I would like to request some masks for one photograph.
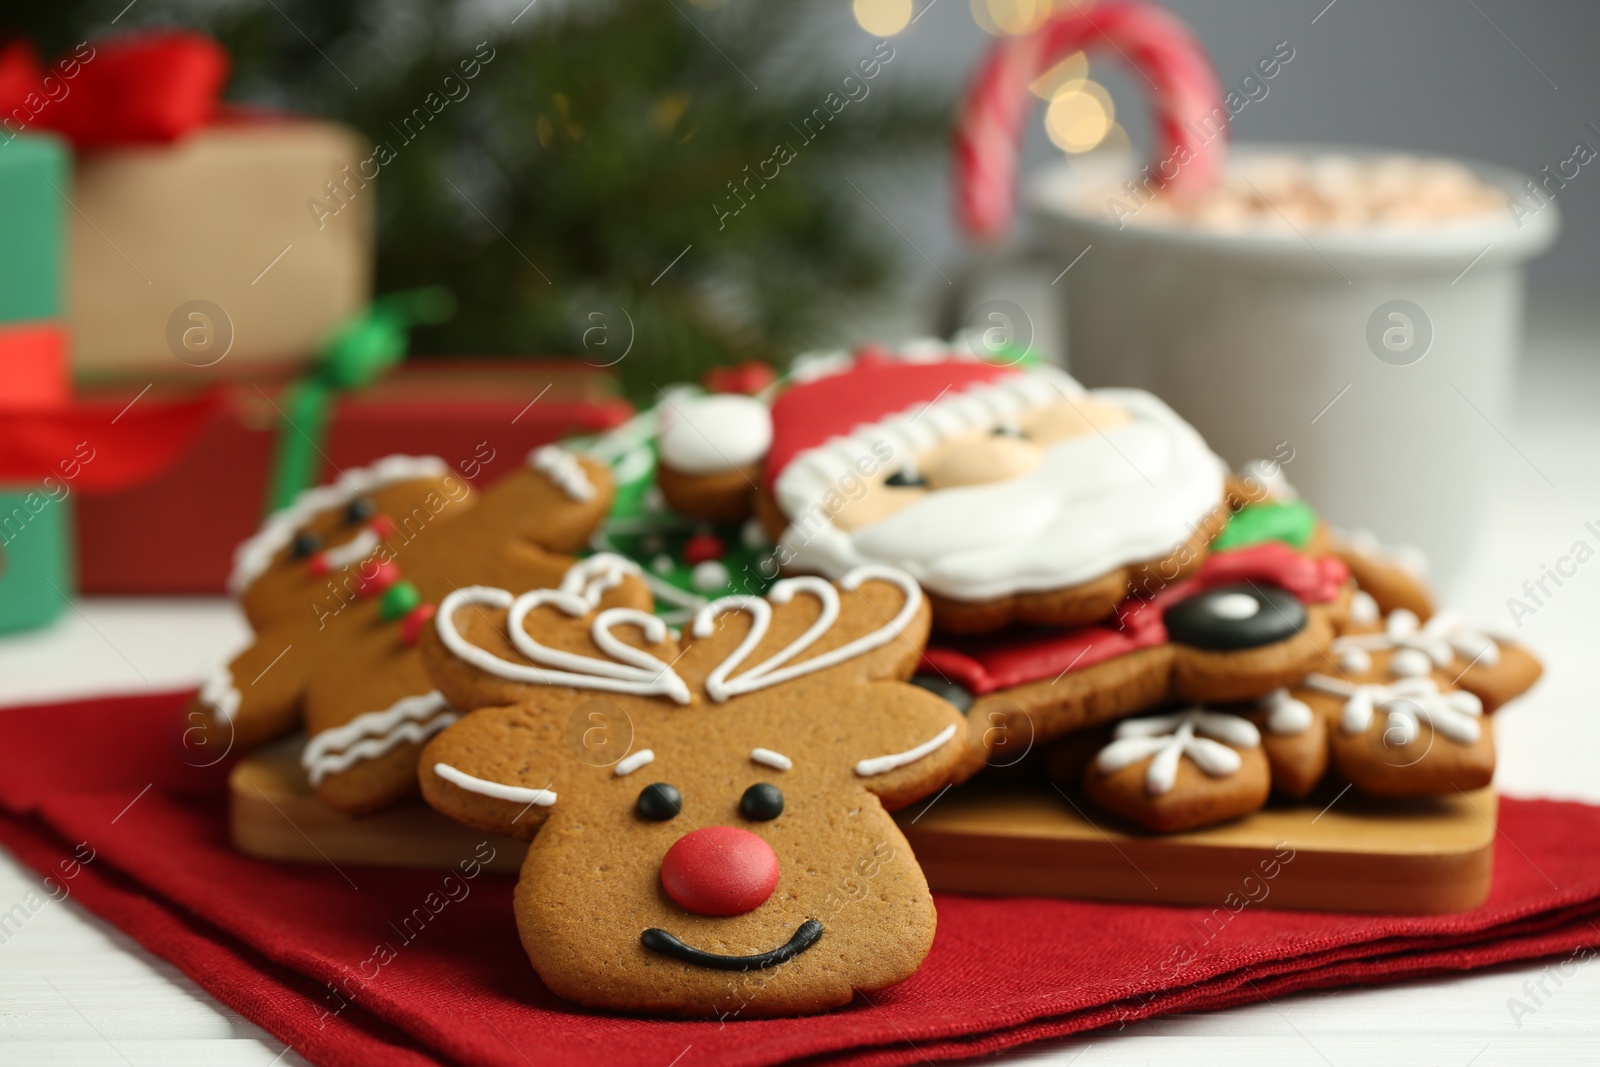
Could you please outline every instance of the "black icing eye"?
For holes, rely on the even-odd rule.
[[[358,497],[347,504],[344,514],[345,523],[358,524],[369,521],[376,513],[376,504],[370,497]]]
[[[784,800],[779,788],[767,783],[758,783],[749,787],[741,797],[740,810],[743,817],[752,821],[767,821],[778,817],[784,811]]]
[[[1279,587],[1259,584],[1235,584],[1206,591],[1168,608],[1164,615],[1165,626],[1173,641],[1200,649],[1222,651],[1257,648],[1284,640],[1300,632],[1308,621],[1305,608],[1297,598]]]
[[[307,558],[321,549],[323,543],[321,535],[311,531],[301,531],[294,539],[291,544],[291,554],[293,558],[300,559]]]
[[[1026,439],[1026,435],[1018,428],[1014,426],[998,426],[992,431],[991,436],[996,437],[1007,437],[1024,440]]]
[[[682,796],[676,788],[666,783],[655,783],[645,787],[639,794],[636,804],[636,809],[639,816],[650,821],[667,821],[678,815],[682,807]]]
[[[885,485],[893,487],[926,487],[926,480],[919,474],[910,468],[892,473],[886,480]]]

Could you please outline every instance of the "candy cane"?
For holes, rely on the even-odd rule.
[[[1017,163],[1031,102],[1030,83],[1066,55],[1103,44],[1118,52],[1146,81],[1156,117],[1157,153],[1148,170],[1169,190],[1183,196],[1211,187],[1220,176],[1224,158],[1228,114],[1217,77],[1206,54],[1187,26],[1162,8],[1132,0],[1078,8],[1052,18],[1035,32],[998,41],[979,66],[957,124],[955,146],[957,209],[964,227],[976,237],[988,239],[1002,235],[1014,211]]]

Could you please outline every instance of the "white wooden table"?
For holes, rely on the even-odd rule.
[[[1544,967],[1528,966],[1404,985],[1297,996],[1217,1013],[1180,1015],[1013,1053],[1013,1058],[1068,1064],[1321,1064],[1422,1063],[1455,1066],[1600,1063],[1600,966],[1583,966],[1518,1025],[1507,1005]],[[303,1062],[292,1050],[215,1001],[172,967],[70,901],[46,907],[0,948],[0,1064],[256,1065]],[[1583,524],[1600,518],[1600,327],[1545,315],[1530,342],[1516,420],[1502,429],[1509,440],[1494,476],[1497,506],[1478,562],[1453,599],[1472,619],[1509,630],[1506,599],[1583,535]],[[245,629],[222,600],[90,600],[48,632],[0,641],[0,703],[195,685],[204,666],[241,643]],[[1510,794],[1600,801],[1600,561],[1581,569],[1520,632],[1546,659],[1548,674],[1532,696],[1503,712],[1497,723],[1501,789]],[[31,873],[0,850],[0,906],[7,906],[38,883]],[[692,1051],[681,1067],[716,1061],[715,1048]],[[1550,478],[1554,490],[1533,472],[1518,449]]]

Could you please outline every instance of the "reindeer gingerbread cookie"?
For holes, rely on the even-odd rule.
[[[189,709],[190,742],[204,741],[210,751],[246,750],[304,727],[309,737],[302,763],[323,801],[349,814],[371,813],[414,793],[420,743],[454,720],[456,713],[428,681],[415,646],[440,599],[460,586],[491,581],[521,587],[562,585],[605,606],[650,607],[651,598],[633,566],[615,558],[599,570],[566,554],[579,549],[604,514],[612,495],[605,466],[549,445],[531,452],[526,463],[480,495],[437,457],[390,456],[367,468],[346,470],[335,485],[308,490],[238,549],[230,587],[255,632],[251,644],[210,676]]]
[[[1080,779],[1087,796],[1102,808],[1157,832],[1173,832],[1211,824],[1259,810],[1272,792],[1302,800],[1331,774],[1365,795],[1383,797],[1446,795],[1489,785],[1496,765],[1488,714],[1532,686],[1541,671],[1536,660],[1518,645],[1496,640],[1441,612],[1423,626],[1412,612],[1398,608],[1385,619],[1369,618],[1377,603],[1362,593],[1348,630],[1334,641],[1330,659],[1294,684],[1247,704],[1189,708],[1122,722],[1086,769],[1077,770],[1078,752],[1064,751],[1052,761],[1052,774],[1063,783]]]
[[[463,716],[427,743],[418,771],[428,804],[472,826],[532,840],[515,895],[516,925],[533,966],[553,993],[597,1007],[680,1016],[748,1017],[820,1011],[902,981],[916,970],[931,945],[935,916],[929,888],[889,812],[949,783],[964,753],[960,715],[947,703],[904,681],[915,667],[929,627],[929,605],[911,577],[891,569],[867,565],[833,583],[811,576],[774,584],[768,598],[729,595],[704,606],[677,639],[656,616],[625,608],[594,611],[587,601],[556,590],[462,589],[446,598],[422,645],[429,675]],[[602,759],[591,744],[597,732],[607,738]]]
[[[680,511],[727,520],[754,509],[776,544],[775,558],[785,573],[838,576],[865,563],[894,566],[913,574],[930,598],[936,630],[952,633],[990,632],[1018,622],[1070,627],[1107,618],[1149,568],[1195,567],[1225,514],[1225,468],[1192,428],[1156,397],[1138,390],[1086,390],[1060,369],[1040,364],[1000,365],[975,358],[963,343],[912,342],[898,352],[867,345],[852,354],[802,358],[770,403],[747,397],[710,397],[676,403],[659,438],[662,490]]]

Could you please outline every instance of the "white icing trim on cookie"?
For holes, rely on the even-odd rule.
[[[582,596],[557,590],[537,590],[515,597],[504,589],[476,586],[455,590],[444,599],[435,617],[436,630],[445,646],[459,658],[497,677],[518,683],[567,686],[639,696],[665,695],[681,705],[691,702],[686,684],[667,663],[615,638],[609,630],[613,625],[636,624],[653,644],[666,639],[666,626],[659,618],[639,610],[615,608],[598,613],[591,626],[591,638],[612,659],[606,660],[545,647],[527,634],[522,625],[528,614],[539,606],[552,605],[573,618],[586,614],[592,607]],[[452,620],[459,607],[479,605],[508,609],[508,637],[521,653],[545,668],[508,661],[464,639]]]
[[[785,755],[774,750],[756,746],[750,753],[750,759],[754,762],[782,771],[792,770],[793,761]]]
[[[242,702],[242,694],[233,683],[231,672],[226,662],[215,666],[204,680],[198,694],[198,701],[222,721],[232,723]]]
[[[1481,735],[1482,702],[1477,696],[1464,690],[1441,691],[1432,676],[1406,677],[1389,684],[1356,684],[1314,673],[1301,682],[1306,688],[1346,699],[1339,724],[1345,734],[1366,732],[1378,710],[1387,712],[1386,732],[1393,731],[1402,745],[1417,737],[1419,719],[1428,722],[1435,732],[1459,744],[1474,744]]]
[[[1370,593],[1358,589],[1353,593],[1348,611],[1348,618],[1351,623],[1359,625],[1371,625],[1380,621],[1381,615],[1381,610],[1376,600]]]
[[[744,468],[761,460],[771,446],[772,430],[770,410],[764,402],[742,394],[713,394],[709,395],[664,399],[659,419],[660,431],[657,442],[661,463],[675,471],[691,475],[708,474]]]
[[[356,497],[401,481],[443,478],[451,472],[449,466],[439,457],[392,455],[378,460],[369,467],[347,469],[333,485],[313,487],[300,493],[291,504],[269,516],[258,531],[239,545],[234,554],[234,567],[228,583],[229,594],[239,596],[268,569],[277,553],[291,542],[300,528],[318,513],[347,503]]]
[[[1096,768],[1107,775],[1149,757],[1153,757],[1145,773],[1146,792],[1153,796],[1164,795],[1174,787],[1181,758],[1186,756],[1203,772],[1212,777],[1229,777],[1243,766],[1237,749],[1255,749],[1261,742],[1259,730],[1249,721],[1236,715],[1199,708],[1193,708],[1161,715],[1123,721],[1116,729],[1113,741],[1096,756]]]
[[[1294,697],[1287,688],[1279,688],[1258,701],[1258,707],[1268,712],[1266,725],[1269,732],[1278,736],[1289,736],[1302,734],[1312,726],[1315,720],[1314,712],[1306,703]]]
[[[556,445],[546,445],[532,450],[527,457],[528,465],[546,475],[569,499],[579,502],[587,502],[594,499],[596,491],[586,472],[574,454]]]
[[[462,789],[496,799],[545,807],[553,805],[557,799],[557,794],[552,790],[512,786],[485,780],[463,772],[446,763],[439,762],[432,765],[434,774]]]
[[[1348,550],[1382,565],[1394,567],[1415,581],[1421,583],[1427,580],[1430,569],[1428,557],[1420,548],[1410,545],[1385,546],[1374,532],[1359,528],[1347,531],[1336,529],[1331,531],[1336,547]]]
[[[615,553],[602,552],[572,564],[565,574],[558,588],[563,592],[582,596],[591,607],[597,606],[605,593],[621,585],[626,576],[640,576],[641,570],[636,562]]]
[[[652,749],[644,749],[630,754],[618,761],[614,768],[614,775],[619,777],[626,776],[654,761],[655,755]]]
[[[880,775],[917,761],[936,751],[951,740],[956,735],[957,727],[952,723],[929,740],[911,749],[902,752],[860,760],[853,769],[858,776],[865,777]]]
[[[443,599],[435,616],[436,631],[447,648],[460,659],[498,677],[519,683],[572,686],[644,697],[661,695],[686,706],[692,699],[687,684],[667,662],[614,636],[615,626],[636,625],[652,645],[666,640],[668,630],[663,619],[636,609],[610,608],[594,616],[590,637],[608,660],[545,646],[525,630],[526,617],[538,607],[551,606],[576,619],[596,607],[601,581],[593,578],[583,583],[584,595],[572,591],[578,584],[570,571],[561,588],[534,590],[514,597],[509,591],[479,585],[456,590]],[[693,633],[702,640],[713,632],[716,616],[727,611],[746,611],[753,617],[750,632],[705,680],[706,694],[716,703],[842,663],[898,638],[923,603],[921,591],[909,575],[888,567],[866,566],[847,574],[840,584],[849,591],[872,579],[896,584],[906,598],[897,615],[882,626],[843,645],[795,664],[790,661],[810,648],[837,620],[840,609],[839,593],[829,582],[809,576],[776,582],[769,594],[772,603],[785,604],[801,591],[816,596],[823,607],[817,620],[789,645],[730,681],[728,676],[743,663],[769,630],[772,608],[767,599],[746,595],[725,596],[702,607],[694,618]],[[453,619],[459,608],[475,605],[507,609],[508,640],[535,666],[508,661],[464,639]],[[606,553],[582,562],[597,572],[615,574],[601,565]]]
[[[969,522],[999,523],[1038,514],[1040,497],[1066,498],[1070,488],[1125,482],[1130,468],[1138,475],[1134,501],[1124,498],[1110,514],[1094,493],[1074,499],[1070,509],[1095,513],[1092,521],[1069,524],[1072,534],[1038,547],[1021,567],[1014,552],[974,550],[933,557],[918,548],[918,534],[934,524],[910,525],[912,511],[946,495],[956,509],[967,487],[940,490],[909,508],[856,531],[846,531],[829,520],[827,500],[860,474],[857,464],[865,459],[887,470],[901,470],[920,452],[949,437],[991,427],[1015,413],[1085,394],[1080,384],[1056,368],[1042,367],[950,393],[933,403],[917,405],[800,453],[781,471],[772,490],[790,525],[778,540],[793,568],[835,577],[863,564],[879,562],[908,570],[926,589],[957,600],[978,601],[1075,585],[1132,562],[1164,556],[1186,540],[1223,499],[1225,467],[1193,429],[1159,399],[1141,390],[1103,389],[1092,395],[1130,411],[1134,421],[1049,447],[1041,464],[1027,475],[981,487],[989,513],[968,516]]]
[[[342,772],[358,762],[377,757],[405,742],[421,743],[459,719],[441,693],[436,690],[403,698],[387,709],[364,713],[339,726],[318,733],[309,740],[302,752],[301,765],[307,772],[313,786],[318,785],[328,774]]]
[[[1389,663],[1390,672],[1401,677],[1426,675],[1435,667],[1442,669],[1449,668],[1457,657],[1491,668],[1499,664],[1500,648],[1491,637],[1469,625],[1454,612],[1438,612],[1423,625],[1412,611],[1401,608],[1390,613],[1381,632],[1345,635],[1335,639],[1332,647],[1335,654],[1340,656],[1339,669],[1357,673],[1370,669],[1370,651],[1390,651],[1394,653]]]
[[[878,628],[839,647],[797,663],[789,662],[811,648],[836,622],[841,608],[838,592],[830,582],[814,577],[787,578],[773,585],[769,593],[770,603],[785,604],[802,591],[818,598],[822,609],[816,621],[784,648],[734,678],[728,677],[763,640],[771,623],[772,608],[766,599],[748,595],[727,596],[711,602],[698,612],[691,627],[695,638],[704,639],[714,631],[716,616],[727,611],[744,611],[752,616],[751,628],[743,640],[706,678],[705,691],[718,704],[734,696],[748,693],[844,662],[898,638],[922,604],[922,593],[914,580],[903,571],[881,566],[862,566],[846,574],[840,584],[847,590],[855,590],[865,581],[876,579],[894,583],[906,597],[903,605],[894,618]]]

